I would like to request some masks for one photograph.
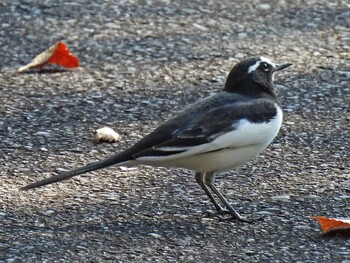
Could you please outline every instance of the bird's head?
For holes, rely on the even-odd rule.
[[[273,96],[275,96],[273,81],[274,81],[274,74],[278,71],[288,67],[292,65],[291,63],[275,64],[269,59],[264,57],[257,58],[252,58],[241,61],[234,66],[228,76],[226,82],[224,90],[228,92],[232,92],[250,96],[260,96],[266,94]]]

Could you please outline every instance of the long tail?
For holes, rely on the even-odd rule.
[[[92,163],[87,165],[68,172],[56,175],[42,180],[28,185],[20,189],[22,190],[26,190],[35,188],[50,184],[71,178],[71,177],[75,176],[92,171],[108,167],[109,166],[115,165],[123,163],[127,161],[124,157],[123,154],[119,154],[97,162]]]

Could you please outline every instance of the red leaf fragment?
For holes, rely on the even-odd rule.
[[[79,63],[78,58],[70,53],[67,46],[63,43],[62,42],[58,42],[56,45],[56,48],[54,52],[50,58],[48,59],[47,63],[52,64],[57,64],[64,67],[70,68],[74,68],[79,66]]]
[[[79,66],[79,63],[78,58],[70,53],[67,46],[63,43],[61,42],[57,42],[57,43],[38,55],[29,63],[27,65],[20,67],[17,71],[17,72],[21,72],[31,68],[42,68],[44,65],[49,64],[55,64],[68,68],[75,68]]]
[[[310,218],[317,220],[317,221],[320,225],[322,231],[325,233],[336,230],[350,230],[350,219],[344,219],[330,218],[318,216],[310,216]]]

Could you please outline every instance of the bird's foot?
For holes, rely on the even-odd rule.
[[[205,213],[203,214],[207,217],[211,218],[215,217],[219,217],[219,218],[223,215],[231,215],[230,211],[224,209],[220,207],[221,208],[216,209],[218,210],[214,212],[210,211],[203,212]]]
[[[261,217],[263,216],[257,217],[252,216],[248,217],[250,218],[241,216],[233,215],[228,211],[227,212],[232,216],[226,217],[219,216],[219,220],[220,222],[224,222],[236,220],[241,222],[250,223],[248,224],[259,222],[264,220],[264,217]]]
[[[238,221],[248,223],[253,223],[261,221],[265,220],[264,219],[264,217],[260,216],[254,216],[244,217],[238,214],[228,210],[221,208],[214,212],[207,211],[205,214],[208,218],[218,217],[220,222],[234,221]]]
[[[232,211],[227,210],[221,207],[220,207],[214,212],[208,211],[204,213],[205,216],[210,218],[217,217],[218,217],[220,222],[234,221],[238,221],[248,223],[253,223],[257,222],[265,220],[264,219],[264,217],[260,216],[254,216],[244,217],[240,215],[235,211],[234,210]]]

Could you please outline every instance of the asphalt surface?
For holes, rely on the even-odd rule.
[[[0,2],[0,213],[0,262],[333,262],[350,263],[350,243],[348,237],[322,235],[317,223],[309,219],[310,215],[350,218],[350,177],[349,160],[350,138],[350,65],[350,3],[346,1],[228,1],[128,1],[12,1],[6,0]],[[283,126],[278,136],[265,152],[241,169],[219,175],[217,185],[237,210],[244,215],[264,216],[264,220],[254,223],[222,222],[216,217],[207,216],[213,207],[194,180],[191,172],[185,170],[143,167],[106,169],[36,190],[23,192],[20,187],[58,172],[71,169],[127,148],[162,122],[196,100],[220,90],[231,67],[240,59],[261,54],[277,62],[290,62],[294,65],[276,76],[276,86],[285,114]],[[16,74],[16,69],[59,40],[64,41],[80,60],[81,69],[73,71],[47,70]],[[95,145],[92,141],[93,131],[104,126],[114,128],[123,136],[120,143]]]

